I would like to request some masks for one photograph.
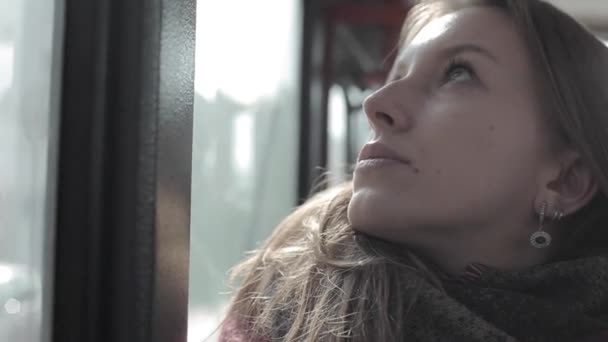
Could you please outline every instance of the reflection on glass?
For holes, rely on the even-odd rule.
[[[218,326],[224,308],[230,297],[226,281],[227,270],[243,257],[245,251],[255,248],[296,203],[298,147],[298,105],[300,30],[301,2],[296,0],[264,0],[260,1],[238,0],[198,0],[197,5],[197,19],[194,132],[192,186],[190,293],[188,341],[203,342]]]
[[[47,200],[54,197],[57,108],[58,80],[57,55],[61,43],[56,35],[62,29],[55,27],[56,13],[61,13],[62,3],[58,1],[38,0],[0,1],[0,214],[0,341],[40,342],[49,340],[50,304],[52,266],[51,261],[52,229],[54,204]]]
[[[19,300],[12,298],[8,299],[5,304],[5,309],[8,314],[16,314],[20,313],[21,309],[21,303]]]

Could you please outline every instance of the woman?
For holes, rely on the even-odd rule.
[[[387,84],[363,103],[375,136],[361,151],[352,182],[321,193],[296,210],[275,231],[263,247],[234,270],[241,283],[223,327],[222,341],[608,341],[608,114],[608,52],[604,45],[575,21],[552,6],[538,0],[462,1],[424,1],[412,9],[405,23],[399,53]]]

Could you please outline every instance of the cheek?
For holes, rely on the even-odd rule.
[[[421,155],[425,165],[420,165],[421,176],[427,180],[421,184],[426,190],[425,196],[440,204],[445,208],[453,208],[453,215],[471,208],[484,207],[491,211],[490,206],[497,208],[505,203],[528,198],[536,176],[540,142],[533,123],[526,123],[513,117],[506,120],[502,118],[509,113],[494,113],[487,115],[460,115],[461,120],[451,120],[435,124],[433,133],[429,129],[426,141],[423,141]]]
[[[439,176],[443,175],[453,168],[459,168],[465,164],[474,164],[494,155],[502,143],[502,138],[498,129],[499,123],[483,118],[479,119],[470,114],[465,113],[461,114],[456,114],[450,117],[444,117],[443,120],[429,121],[425,126],[421,127],[418,143],[420,159],[431,162],[423,171]]]
[[[448,129],[438,134],[438,138],[428,144],[432,148],[426,154],[429,158],[431,168],[426,172],[437,177],[443,177],[448,176],[450,172],[455,173],[462,177],[492,178],[492,173],[514,172],[534,163],[538,155],[538,148],[539,142],[536,134],[524,125],[519,125],[499,120],[478,119],[467,122],[456,122]]]
[[[529,113],[528,106],[521,106],[519,103],[512,107],[502,99],[478,96],[470,98],[468,102],[458,101],[447,101],[443,103],[434,105],[421,120],[419,140],[422,156],[439,156],[445,162],[449,164],[474,163],[472,164],[502,162],[505,157],[508,161],[514,156],[530,153],[538,143],[539,128],[533,113]],[[434,169],[435,173],[442,173],[444,166],[439,165]]]

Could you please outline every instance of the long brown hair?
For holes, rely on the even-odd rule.
[[[425,283],[441,288],[441,283],[432,267],[411,252],[382,241],[355,233],[349,223],[346,212],[352,193],[351,184],[347,183],[318,194],[299,207],[280,224],[263,246],[234,269],[233,277],[240,285],[228,314],[254,335],[285,341],[401,341],[405,339],[401,327],[416,299],[416,291]],[[547,3],[536,0],[473,0],[463,1],[445,0],[441,1],[423,1],[411,9],[403,29],[401,47],[406,46],[415,34],[430,20],[461,8],[473,6],[494,6],[503,10],[512,18],[526,43],[536,73],[538,96],[549,126],[553,128],[556,144],[576,149],[593,172],[601,188],[590,204],[565,221],[568,245],[563,245],[558,255],[564,259],[597,252],[592,241],[604,241],[608,224],[608,202],[605,195],[608,190],[608,129],[608,53],[604,45],[576,21]]]

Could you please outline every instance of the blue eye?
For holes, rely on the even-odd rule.
[[[444,82],[463,82],[473,80],[475,77],[475,73],[470,63],[466,60],[452,59],[449,63],[445,69],[444,74]]]

